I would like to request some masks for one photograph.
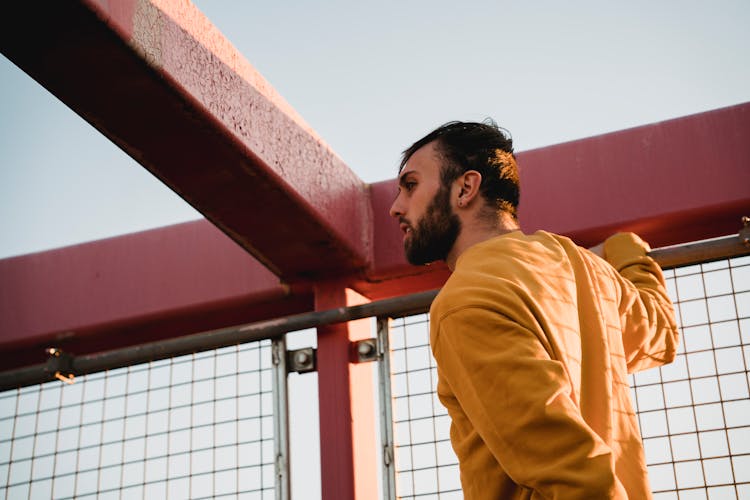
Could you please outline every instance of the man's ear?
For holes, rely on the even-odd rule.
[[[478,171],[474,170],[468,170],[461,175],[457,180],[459,188],[458,201],[458,206],[461,207],[468,206],[479,194],[482,177]]]

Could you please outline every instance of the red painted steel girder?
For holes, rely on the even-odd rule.
[[[181,335],[264,318],[309,311],[313,308],[312,293],[304,286],[287,287],[204,220],[92,243],[0,261],[0,354],[14,362],[41,361],[42,349],[52,341],[77,355],[158,338]],[[616,230],[636,230],[656,247],[738,232],[741,215],[750,213],[750,147],[744,137],[750,137],[750,104],[745,104],[518,154],[523,184],[522,221],[527,231],[541,227],[572,236],[582,244],[593,244]],[[400,232],[387,212],[395,191],[395,180],[371,185],[375,260],[364,280],[358,273],[341,281],[373,300],[440,287],[449,274],[443,264],[415,268],[404,261]]]
[[[46,361],[45,348],[53,346],[79,355],[309,311],[315,308],[312,291],[303,287],[283,285],[275,276],[208,222],[201,220],[48,251],[0,260],[0,355],[5,369]]]
[[[4,5],[0,23],[0,51],[170,187],[286,282],[313,280],[335,274],[348,275],[366,267],[371,259],[369,197],[367,188],[192,4],[175,0],[119,0],[115,2],[82,0],[45,3],[43,7],[33,2],[12,2]]]
[[[630,230],[640,234],[655,247],[664,246],[737,233],[741,227],[741,217],[750,213],[750,102],[738,105],[531,151],[521,156],[521,182],[524,187],[521,221],[528,231],[545,228],[570,236],[584,246],[595,244],[615,231]]]

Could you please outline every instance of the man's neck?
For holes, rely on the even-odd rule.
[[[509,217],[500,220],[497,226],[489,226],[480,224],[464,225],[445,261],[450,270],[453,271],[459,256],[474,245],[504,234],[519,230],[520,228],[516,221]]]

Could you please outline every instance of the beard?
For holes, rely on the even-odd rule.
[[[422,265],[441,260],[445,260],[448,254],[453,247],[461,229],[461,222],[450,206],[450,190],[445,187],[441,187],[428,206],[423,217],[417,222],[417,226],[411,228],[411,234],[404,244],[407,261],[413,265]]]

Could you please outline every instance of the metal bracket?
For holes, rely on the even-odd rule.
[[[741,220],[742,220],[743,228],[739,232],[739,236],[740,240],[745,247],[750,247],[750,216],[743,216]]]
[[[352,361],[358,363],[376,361],[378,358],[378,353],[377,338],[369,338],[367,339],[359,340],[352,343],[353,352]]]
[[[45,368],[45,370],[59,380],[68,384],[73,384],[75,377],[72,366],[73,364],[73,357],[59,349],[53,347],[45,350],[49,356]]]
[[[393,449],[391,445],[387,444],[383,446],[383,461],[385,466],[390,466],[393,462]]]
[[[316,350],[311,347],[295,350],[287,351],[287,362],[288,372],[305,373],[316,371],[317,367]]]

